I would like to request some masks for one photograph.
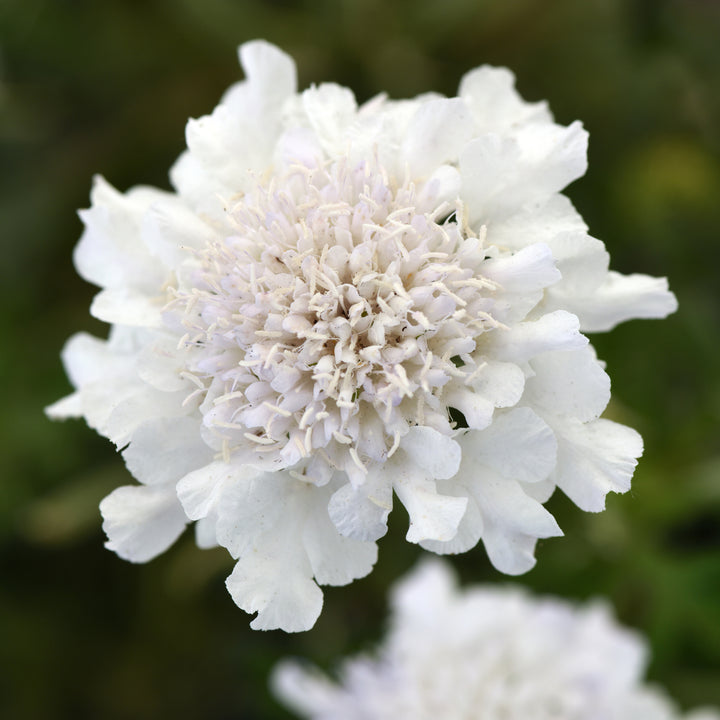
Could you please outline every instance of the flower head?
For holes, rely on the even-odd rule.
[[[645,643],[638,635],[617,625],[605,603],[597,602],[579,608],[557,598],[534,598],[518,587],[478,586],[458,592],[448,567],[438,560],[423,564],[397,586],[392,597],[393,610],[388,633],[376,653],[347,660],[339,667],[339,682],[334,682],[313,667],[286,660],[276,668],[271,680],[278,698],[307,720],[392,720],[396,718],[459,720],[680,720],[680,715],[663,692],[642,682],[648,655]],[[720,712],[708,709],[686,714],[686,720],[719,720]]]
[[[128,469],[141,485],[118,488],[100,504],[109,548],[131,561],[146,561],[171,546],[189,521],[195,521],[200,546],[221,544],[238,560],[227,586],[238,605],[257,614],[253,627],[299,630],[313,626],[323,599],[317,584],[344,584],[371,571],[395,494],[410,514],[409,540],[439,553],[460,553],[483,541],[492,563],[504,573],[519,574],[533,566],[535,540],[561,533],[543,503],[557,486],[584,510],[601,510],[607,491],[625,492],[643,445],[635,431],[599,417],[610,399],[609,379],[582,332],[605,330],[631,317],[663,317],[676,307],[665,280],[610,272],[604,245],[593,238],[561,190],[585,171],[586,135],[580,124],[557,126],[543,103],[527,104],[516,94],[509,71],[483,67],[464,76],[457,99],[428,95],[402,102],[379,96],[358,107],[350,90],[329,83],[297,93],[291,58],[265,42],[251,42],[239,49],[247,79],[231,88],[211,115],[187,124],[188,148],[171,171],[174,193],[141,187],[122,194],[98,177],[74,260],[80,275],[101,287],[90,312],[112,325],[107,341],[80,334],[70,339],[62,356],[76,392],[48,409],[52,417],[81,416],[122,450]]]

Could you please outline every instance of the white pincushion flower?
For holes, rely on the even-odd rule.
[[[272,682],[276,696],[301,717],[313,720],[517,720],[679,720],[681,716],[663,692],[644,683],[643,678],[647,660],[647,646],[637,634],[616,624],[606,604],[597,601],[579,608],[557,598],[534,598],[518,587],[478,586],[459,592],[447,566],[437,560],[426,562],[401,582],[392,595],[393,611],[387,636],[376,653],[347,660],[339,667],[339,682],[335,683],[314,668],[295,661],[283,661],[273,672]],[[707,709],[684,715],[685,720],[720,720],[720,713]]]
[[[482,540],[495,567],[515,575],[532,567],[535,540],[562,533],[542,504],[557,486],[584,510],[601,510],[607,491],[625,492],[643,445],[633,430],[600,418],[610,398],[609,380],[582,331],[606,330],[629,317],[663,317],[677,307],[664,279],[611,273],[603,243],[588,236],[582,220],[559,191],[586,170],[586,134],[580,125],[556,126],[544,104],[526,104],[515,92],[509,71],[484,67],[465,75],[457,99],[428,95],[399,103],[380,96],[358,107],[350,90],[328,83],[296,94],[295,66],[288,56],[266,42],[251,42],[239,49],[247,80],[231,88],[211,115],[187,124],[188,148],[170,173],[176,193],[138,187],[122,195],[98,177],[74,260],[81,276],[101,287],[90,312],[112,325],[107,342],[81,333],[71,338],[62,355],[76,392],[49,409],[52,417],[80,416],[119,447],[138,485],[119,488],[101,503],[109,548],[131,561],[147,561],[172,544],[189,521],[196,521],[199,545],[221,544],[238,560],[227,587],[239,606],[258,615],[252,627],[300,630],[313,626],[323,602],[318,584],[345,584],[370,572],[395,494],[411,516],[407,539],[439,553],[463,552]]]

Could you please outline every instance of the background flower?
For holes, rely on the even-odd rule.
[[[316,669],[288,660],[276,667],[272,682],[277,697],[300,715],[311,720],[388,720],[399,717],[496,720],[518,720],[528,718],[560,720],[669,720],[680,716],[672,702],[659,690],[644,683],[647,649],[640,636],[616,624],[607,606],[598,602],[578,608],[553,597],[533,598],[520,588],[474,586],[458,592],[450,568],[440,561],[426,561],[394,588],[391,619],[386,638],[374,654],[344,660],[336,684]],[[695,711],[684,717],[695,720],[717,720],[720,713],[709,709]]]
[[[649,636],[654,653],[650,673],[685,707],[718,703],[717,482],[718,351],[716,274],[718,193],[717,13],[712,2],[541,3],[530,0],[509,3],[475,2],[388,4],[346,2],[315,8],[301,1],[230,3],[155,2],[58,3],[9,1],[2,13],[2,218],[3,378],[0,526],[2,571],[0,707],[7,717],[65,717],[154,718],[163,713],[219,718],[287,716],[259,691],[276,656],[290,652],[326,663],[376,635],[388,584],[417,560],[418,549],[404,540],[407,526],[398,507],[373,574],[348,588],[326,589],[327,604],[313,632],[291,638],[279,633],[254,634],[222,585],[233,564],[225,549],[198,551],[191,533],[183,534],[174,550],[141,567],[114,559],[104,548],[97,507],[103,497],[129,480],[111,445],[79,423],[47,423],[41,409],[70,389],[57,357],[71,327],[102,337],[107,328],[86,313],[97,288],[81,281],[69,259],[83,226],[67,209],[88,206],[88,178],[100,170],[121,189],[142,181],[168,190],[167,170],[182,149],[185,120],[207,112],[239,74],[232,55],[242,40],[264,36],[286,49],[299,63],[299,88],[324,79],[352,87],[361,102],[384,90],[394,97],[410,97],[432,89],[453,96],[462,73],[483,63],[514,68],[520,93],[530,102],[549,97],[558,123],[582,119],[590,134],[591,173],[566,191],[595,234],[606,241],[617,271],[667,274],[684,310],[661,323],[631,322],[591,339],[613,374],[613,401],[605,416],[638,429],[646,446],[629,494],[609,496],[609,512],[587,515],[556,493],[547,506],[572,541],[543,542],[540,562],[522,581],[539,591],[578,598],[593,594],[610,595],[621,619]],[[490,582],[499,578],[480,550],[454,558],[466,580]]]

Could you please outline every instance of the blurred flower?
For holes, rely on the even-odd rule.
[[[98,177],[74,259],[80,275],[103,288],[92,303],[91,314],[113,325],[107,342],[80,333],[69,340],[62,357],[77,392],[48,409],[52,417],[79,416],[121,448],[129,470],[142,485],[116,489],[101,505],[109,547],[128,560],[144,562],[166,549],[193,519],[201,547],[220,543],[238,560],[226,584],[237,605],[258,615],[252,627],[293,631],[311,628],[322,607],[320,584],[345,584],[371,571],[395,493],[411,516],[407,539],[436,552],[461,553],[483,540],[492,564],[505,573],[521,573],[533,566],[535,539],[562,534],[542,504],[558,486],[583,510],[600,511],[607,491],[626,492],[643,443],[635,431],[599,417],[610,399],[610,382],[582,331],[603,331],[630,317],[664,317],[677,306],[665,280],[608,271],[608,255],[560,191],[586,170],[586,135],[580,124],[557,126],[544,103],[527,104],[516,94],[510,71],[483,67],[463,77],[458,99],[427,95],[405,102],[379,96],[358,107],[350,90],[328,83],[296,95],[295,65],[288,56],[266,42],[251,42],[239,49],[247,79],[231,88],[210,116],[188,122],[187,149],[170,172],[176,194],[138,187],[122,195]]]
[[[388,635],[376,654],[347,660],[341,665],[338,685],[314,668],[292,661],[281,662],[271,677],[276,696],[301,716],[313,720],[396,720],[400,718],[458,720],[670,720],[681,717],[663,692],[642,682],[647,659],[646,645],[638,635],[617,625],[607,607],[599,602],[577,608],[557,598],[534,598],[519,588],[478,586],[459,593],[444,562],[428,560],[397,586],[392,598],[393,610]],[[686,720],[720,720],[720,714],[712,710],[700,710],[685,716]]]

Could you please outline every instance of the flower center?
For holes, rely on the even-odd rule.
[[[189,370],[203,381],[208,396],[202,407],[205,425],[221,438],[226,456],[241,449],[270,454],[286,468],[308,459],[302,470],[312,481],[323,482],[333,468],[363,474],[368,462],[381,462],[393,452],[410,424],[424,424],[450,434],[455,426],[442,399],[443,389],[451,381],[464,383],[476,368],[471,357],[478,336],[497,325],[490,314],[494,284],[479,272],[486,256],[482,241],[463,226],[461,204],[430,207],[410,183],[394,183],[377,164],[363,163],[353,169],[339,161],[319,168],[293,167],[282,180],[255,189],[227,211],[238,232],[215,242],[198,254],[199,268],[192,293],[178,294],[194,346]]]

